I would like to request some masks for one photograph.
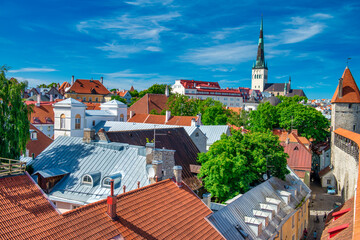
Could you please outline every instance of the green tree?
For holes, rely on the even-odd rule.
[[[149,88],[146,90],[144,90],[139,93],[139,97],[141,98],[142,97],[148,93],[157,94],[165,94],[165,90],[167,85],[169,89],[169,93],[171,90],[171,85],[163,84],[155,84],[153,85]]]
[[[268,102],[264,102],[266,103],[260,103],[256,111],[251,111],[249,114],[249,129],[253,131],[258,131],[263,132],[269,130],[271,130],[279,126],[278,113],[278,109],[274,106],[273,106]]]
[[[111,100],[115,100],[114,99],[124,103],[124,104],[128,104],[127,103],[126,99],[123,98],[118,95],[113,95],[115,96],[111,96]]]
[[[213,99],[209,98],[207,99],[202,101],[200,100],[198,104],[198,110],[202,115],[202,123],[205,125],[226,125],[231,114],[229,110],[225,109],[223,105],[218,101],[214,101]]]
[[[278,137],[269,132],[262,133],[258,132],[252,132],[244,135],[239,131],[234,131],[231,136],[222,135],[221,139],[213,144],[208,152],[199,154],[198,160],[202,165],[198,177],[202,178],[205,188],[215,197],[218,202],[223,202],[241,193],[248,192],[250,185],[260,181],[269,168],[271,175],[283,179],[288,172],[286,167],[287,163],[287,155],[279,143]]]
[[[134,91],[129,91],[129,92],[132,98],[133,97],[139,97],[139,93],[135,88]]]
[[[249,121],[249,112],[245,111],[246,110],[241,110],[240,113],[234,112],[235,111],[230,111],[230,116],[228,118],[228,123],[235,126],[240,127],[244,126],[245,127],[249,126],[247,125]]]
[[[29,129],[30,123],[28,117],[30,111],[27,106],[22,100],[21,95],[25,87],[25,83],[18,82],[15,78],[7,79],[5,75],[7,68],[3,66],[0,70],[0,116],[0,156],[6,158],[19,159],[21,152],[25,152],[27,142],[29,139]]]
[[[174,94],[169,97],[167,102],[167,106],[173,116],[194,116],[198,113],[197,110],[197,104],[195,100],[191,99],[187,96],[179,94]]]

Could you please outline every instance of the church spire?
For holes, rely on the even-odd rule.
[[[266,68],[267,70],[267,67],[265,63],[264,50],[264,46],[263,29],[263,17],[261,17],[260,35],[259,37],[258,48],[256,63],[254,68]]]

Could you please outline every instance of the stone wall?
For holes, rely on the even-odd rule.
[[[337,190],[341,195],[344,201],[348,200],[354,196],[355,189],[357,181],[358,173],[359,148],[357,144],[349,139],[335,133],[332,133],[331,159],[333,167],[333,174],[337,183]]]
[[[340,128],[344,128],[344,129],[358,133],[360,133],[360,104],[342,103],[335,103],[337,104],[332,104],[331,123],[332,129],[333,130]]]

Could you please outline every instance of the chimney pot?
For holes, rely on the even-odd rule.
[[[53,96],[54,95],[50,94],[50,102],[51,102],[55,101],[53,100]]]
[[[158,182],[158,180],[162,181],[162,169],[163,161],[159,160],[154,160],[153,159],[152,164],[155,174],[156,182]]]
[[[39,94],[37,94],[37,100],[36,107],[40,107],[41,103],[41,95]]]
[[[123,189],[123,193],[127,192],[126,191],[126,186],[124,184]]]
[[[93,140],[95,140],[95,130],[93,129],[85,128],[84,131],[83,142],[88,143],[89,143]]]
[[[211,203],[211,193],[204,193],[203,196],[203,201],[210,209]]]
[[[137,187],[140,188],[140,181],[137,182]]]
[[[171,116],[171,111],[166,110],[168,111],[166,111],[166,116],[165,123],[166,123],[170,120]]]
[[[182,167],[177,165],[178,166],[174,166],[173,168],[175,179],[175,181],[178,187],[182,187]]]
[[[74,76],[73,74],[71,82],[71,86],[73,86],[74,82]]]

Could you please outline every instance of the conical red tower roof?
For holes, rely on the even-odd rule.
[[[342,96],[339,96],[339,90],[340,84],[338,85],[336,90],[331,101],[331,103],[360,103],[360,93],[357,85],[348,67],[347,66],[342,76]]]

